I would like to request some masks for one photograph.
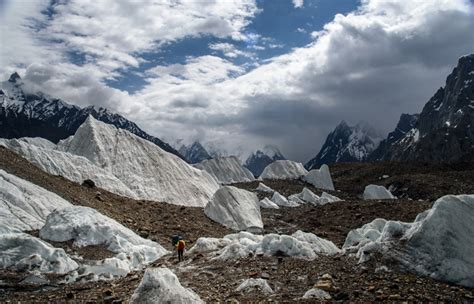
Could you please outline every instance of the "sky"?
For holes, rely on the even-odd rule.
[[[245,154],[269,144],[278,146],[287,158],[305,162],[316,155],[328,134],[342,119],[353,125],[366,120],[384,135],[393,129],[402,113],[418,113],[444,81],[462,55],[474,52],[474,4],[473,0],[235,0],[143,0],[135,1],[113,0],[57,0],[53,1],[27,0],[0,0],[0,78],[5,79],[16,70],[31,91],[42,91],[76,105],[83,106],[93,105],[106,107],[137,123],[144,130],[171,143],[199,140],[209,147]]]

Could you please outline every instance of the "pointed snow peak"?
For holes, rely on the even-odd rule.
[[[8,82],[15,83],[19,80],[21,80],[21,79],[20,75],[16,72],[15,71],[12,75],[11,73],[10,79],[9,77]]]
[[[341,162],[355,162],[364,161],[367,157],[378,145],[382,138],[381,134],[366,122],[360,122],[355,126],[348,126],[346,122],[342,121],[328,136],[324,144],[318,154],[305,165],[308,170],[317,169],[323,164],[331,164]]]
[[[347,128],[349,127],[346,121],[344,120],[342,120],[338,125],[336,128],[339,127],[343,128]]]
[[[199,163],[204,160],[211,159],[211,157],[207,151],[202,145],[199,141],[195,141],[191,146],[187,146],[183,145],[182,146],[179,150],[179,152],[183,155],[187,162],[192,164]]]
[[[267,155],[271,158],[275,160],[278,159],[284,159],[284,158],[278,147],[274,145],[265,145],[262,152]],[[257,151],[258,152],[261,150]]]
[[[263,149],[255,151],[255,152],[249,155],[245,162],[245,166],[256,176],[258,176],[263,172],[264,168],[275,161],[280,160],[285,160],[285,158],[277,147],[273,145],[265,145]]]
[[[200,142],[198,141],[194,141],[190,148],[191,150],[204,149],[204,148]]]

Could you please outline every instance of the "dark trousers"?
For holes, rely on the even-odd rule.
[[[183,261],[184,259],[183,255],[184,251],[184,249],[178,249],[178,259],[179,261]]]

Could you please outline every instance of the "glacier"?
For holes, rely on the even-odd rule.
[[[347,237],[343,248],[346,253],[355,253],[361,263],[371,259],[373,253],[379,252],[390,259],[398,261],[402,267],[410,271],[437,279],[468,287],[474,287],[474,226],[471,221],[474,217],[474,195],[447,195],[438,199],[432,208],[419,214],[413,223],[378,219],[350,232]]]
[[[263,230],[263,222],[262,222],[258,198],[256,194],[245,190],[230,186],[223,186],[214,195],[211,201],[205,207],[204,212],[209,218],[233,230],[244,230],[259,231]]]
[[[100,122],[89,116],[79,128],[74,135],[60,142],[52,149],[27,140],[9,140],[1,139],[0,144],[12,150],[50,174],[59,175],[79,183],[87,179],[93,180],[99,187],[114,193],[136,199],[159,201],[188,206],[204,207],[220,185],[207,172],[194,168],[176,156],[163,150],[154,144],[135,135],[125,130]]]
[[[0,234],[3,231],[18,231],[39,230],[44,224],[47,217],[52,211],[72,206],[71,204],[57,195],[18,177],[10,174],[0,169]]]
[[[177,277],[170,269],[163,267],[158,268],[150,268],[146,270],[142,280],[137,288],[134,292],[129,302],[132,304],[174,303],[181,304],[199,304],[204,303],[196,293],[190,289],[182,286]]]
[[[227,235],[222,239],[210,239],[205,237],[198,239],[197,244],[201,244],[198,248],[192,248],[193,252],[208,252],[211,250],[214,259],[221,260],[233,260],[261,254],[268,256],[274,256],[280,254],[292,257],[313,260],[320,254],[329,255],[334,255],[342,252],[333,242],[320,238],[313,234],[298,231],[291,235],[280,235],[276,234],[256,235],[249,232],[242,231],[238,233]],[[204,247],[202,244],[213,244]]]
[[[224,184],[228,184],[240,182],[249,182],[255,180],[254,176],[247,168],[243,167],[237,157],[233,156],[227,157],[219,157],[203,161],[193,166],[207,172],[216,179],[219,183]]]
[[[301,163],[287,160],[278,160],[265,167],[265,168],[260,176],[260,179],[298,179],[306,175],[308,172]]]

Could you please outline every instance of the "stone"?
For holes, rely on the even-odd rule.
[[[83,181],[82,186],[89,188],[95,188],[96,186],[95,187],[95,183],[94,181],[90,179],[87,179]]]

